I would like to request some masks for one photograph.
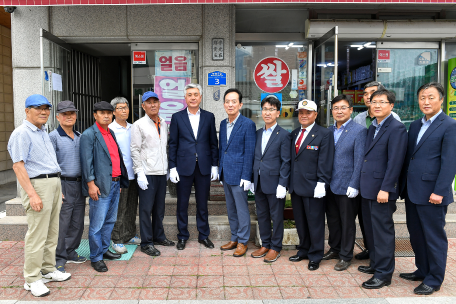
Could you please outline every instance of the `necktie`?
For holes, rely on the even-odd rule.
[[[296,149],[296,154],[298,154],[300,147],[303,136],[306,130],[307,129],[302,129],[300,136],[298,139],[298,141],[296,142],[295,151]]]

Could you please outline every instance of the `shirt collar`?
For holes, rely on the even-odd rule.
[[[58,134],[62,137],[67,136],[69,137],[67,133],[65,132],[61,126],[60,124],[57,129]],[[80,133],[73,128],[73,131],[75,135],[80,136]]]
[[[346,125],[351,121],[351,118],[348,119],[350,120],[348,120],[341,126],[340,130],[341,130],[345,129]],[[335,121],[333,126],[335,130],[338,130],[337,125],[337,121],[336,123]]]
[[[193,114],[189,112],[188,107],[187,106],[187,111],[188,115],[192,115],[195,116],[200,115],[200,108],[198,108],[198,112],[197,110],[196,114]]]
[[[277,121],[273,126],[268,129],[266,129],[266,126],[264,126],[263,131],[268,131],[269,129],[272,133],[277,125]]]
[[[374,125],[376,127],[381,127],[384,123],[392,114],[391,112],[385,119],[384,118],[380,124],[377,123],[377,119],[376,118],[372,121],[372,125]]]
[[[305,128],[307,132],[311,132],[310,131],[313,127],[315,124],[315,122],[313,123],[309,126],[306,128]],[[301,125],[301,130],[304,129]]]
[[[98,122],[96,122],[96,124],[102,134],[103,135],[107,135],[111,134],[108,127],[108,130],[106,130],[100,126]]]
[[[234,125],[237,121],[240,115],[240,113],[238,113],[238,115],[234,120],[232,123],[230,123],[228,117],[227,120],[227,125]]]
[[[23,124],[24,124],[33,131],[39,131],[37,130],[45,131],[46,129],[44,123],[41,128],[40,130],[36,125],[35,125],[28,121],[29,120],[24,119]]]
[[[433,122],[437,117],[439,115],[442,113],[442,109],[440,109],[440,111],[429,119],[430,120],[426,120],[426,116],[425,115],[422,119],[422,122],[423,124],[427,122],[428,121],[430,121],[429,125],[430,124],[434,123]]]
[[[127,130],[131,128],[132,125],[131,124],[127,122],[127,126],[126,128],[119,124],[119,122],[118,124],[116,120],[115,120],[109,125],[118,129],[127,129]]]

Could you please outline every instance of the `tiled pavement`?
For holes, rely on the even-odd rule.
[[[256,248],[254,244],[249,244],[248,257],[234,258],[231,252],[223,252],[218,249],[222,243],[220,241],[214,242],[216,249],[208,250],[195,241],[188,242],[186,250],[178,251],[174,248],[156,246],[162,252],[160,257],[152,258],[137,250],[130,261],[107,261],[109,271],[105,273],[97,273],[91,267],[89,262],[82,264],[68,264],[65,269],[72,274],[72,279],[63,283],[52,282],[47,284],[52,293],[46,298],[36,298],[23,289],[23,242],[6,242],[0,242],[0,300],[20,300],[24,301],[37,300],[53,301],[74,300],[249,300],[288,299],[310,299],[383,298],[414,297],[413,288],[420,283],[402,280],[398,276],[400,272],[409,272],[415,269],[414,258],[396,258],[396,269],[391,286],[376,290],[365,290],[359,286],[371,276],[357,272],[358,265],[367,265],[366,261],[354,260],[352,265],[347,271],[337,272],[333,270],[336,260],[323,261],[317,271],[310,272],[307,268],[307,260],[296,263],[289,262],[288,257],[296,253],[295,249],[282,251],[282,257],[272,264],[266,264],[260,259],[252,259],[249,254]],[[438,297],[456,297],[456,239],[450,239],[446,277],[441,290],[432,296]],[[359,252],[357,247],[354,252]]]

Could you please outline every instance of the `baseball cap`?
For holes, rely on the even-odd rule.
[[[26,108],[31,107],[38,107],[42,105],[47,105],[52,108],[52,104],[48,101],[48,99],[42,95],[38,94],[35,94],[28,97],[25,102],[25,106]]]
[[[64,100],[66,101],[61,101],[57,106],[57,113],[72,112],[72,111],[77,112],[80,110],[76,109],[72,101],[68,100]]]
[[[142,97],[142,102],[143,102],[150,98],[157,98],[155,99],[159,100],[158,96],[155,92],[149,91],[148,91],[144,93]]]
[[[317,111],[317,106],[315,102],[311,100],[304,99],[304,100],[299,101],[298,103],[295,111],[300,111],[298,110],[303,109],[311,111]]]
[[[113,106],[109,103],[105,101],[102,101],[95,103],[93,107],[93,112],[100,111],[104,111],[104,110],[108,111],[112,111],[113,113],[114,109]]]

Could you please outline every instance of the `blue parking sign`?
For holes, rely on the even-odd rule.
[[[208,86],[226,86],[227,78],[227,74],[219,71],[215,71],[213,72],[208,73]]]

